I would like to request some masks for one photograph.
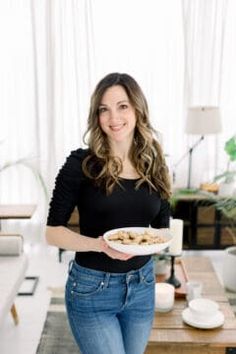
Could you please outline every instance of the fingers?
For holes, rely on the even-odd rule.
[[[114,250],[109,247],[108,248],[108,249],[106,253],[109,256],[114,259],[124,260],[125,261],[133,257],[133,255],[127,254]]]
[[[121,261],[126,261],[132,258],[133,256],[134,255],[120,254],[114,254],[112,251],[111,253],[109,252],[105,253],[110,257],[114,259],[123,260]]]
[[[113,259],[118,259],[121,261],[126,261],[131,258],[133,257],[133,255],[117,251],[110,247],[108,245],[104,239],[103,236],[99,236],[100,243],[100,247],[101,251],[105,253],[107,256],[112,258]]]
[[[100,240],[101,250],[103,252],[113,259],[116,259],[125,261],[133,257],[133,255],[128,254],[117,251],[108,246],[108,244],[104,241],[103,237],[99,237]]]

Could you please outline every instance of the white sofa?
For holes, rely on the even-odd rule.
[[[0,327],[7,313],[11,311],[15,325],[19,323],[19,319],[14,301],[20,287],[25,276],[28,264],[27,256],[23,252],[23,239],[21,235],[12,235],[0,234]]]

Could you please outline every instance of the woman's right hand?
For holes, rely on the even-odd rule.
[[[108,246],[108,244],[107,244],[102,236],[101,236],[98,238],[99,242],[99,247],[100,251],[105,253],[106,254],[110,257],[114,259],[116,259],[120,260],[125,261],[133,257],[133,255],[128,254],[115,250]]]

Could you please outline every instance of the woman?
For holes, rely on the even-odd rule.
[[[170,212],[168,200],[170,196],[170,187],[167,169],[160,145],[154,138],[153,129],[149,121],[147,103],[140,87],[132,77],[126,74],[112,73],[103,78],[98,84],[92,96],[88,122],[88,149],[79,149],[71,153],[57,176],[49,211],[46,236],[49,244],[76,252],[74,261],[69,267],[69,272],[66,288],[66,304],[69,321],[73,333],[82,354],[140,354],[144,352],[150,332],[154,315],[154,277],[151,256],[134,256],[113,250],[105,242],[102,236],[108,230],[122,227],[137,226],[144,227],[165,228],[169,226],[169,218]],[[66,226],[75,205],[77,206],[80,217],[80,234],[70,231]]]

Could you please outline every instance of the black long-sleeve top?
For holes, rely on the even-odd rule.
[[[80,233],[85,236],[96,238],[104,234],[106,231],[122,227],[144,227],[165,228],[169,226],[170,208],[168,201],[161,198],[159,192],[154,191],[150,193],[148,185],[144,183],[136,191],[135,186],[136,180],[121,178],[120,182],[123,188],[118,185],[116,185],[111,195],[106,195],[105,191],[94,184],[92,180],[84,175],[82,168],[82,161],[88,155],[89,149],[79,149],[72,152],[60,170],[56,178],[55,186],[50,204],[47,225],[52,226],[66,226],[72,212],[77,205],[79,214]],[[102,252],[76,252],[75,257],[76,262],[82,266],[107,272],[120,273],[141,268],[150,258],[150,256],[136,256],[126,261],[114,260]]]

